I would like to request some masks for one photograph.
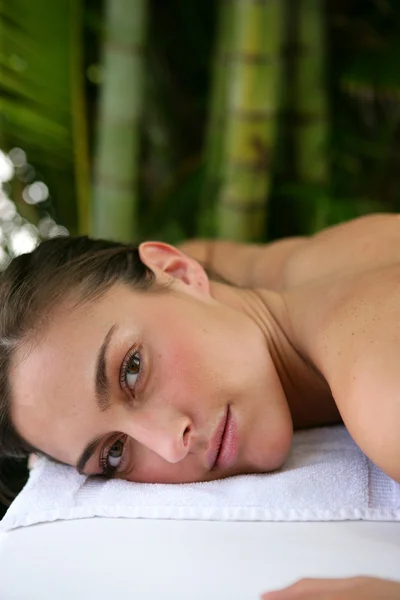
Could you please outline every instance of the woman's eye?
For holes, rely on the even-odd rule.
[[[107,458],[108,466],[113,468],[117,468],[120,464],[122,457],[124,448],[124,444],[122,440],[117,440],[111,447],[108,453]]]
[[[132,390],[134,389],[137,383],[140,374],[141,362],[140,356],[137,351],[128,361],[126,366],[125,373],[125,382],[127,386]]]
[[[126,462],[128,449],[127,446],[128,442],[127,439],[128,435],[122,435],[110,446],[106,446],[101,453],[100,460],[101,474],[108,478],[114,477],[117,472],[122,472]]]
[[[135,391],[143,374],[144,367],[142,359],[142,346],[138,347],[136,343],[126,354],[121,366],[120,375],[120,386],[124,391],[130,390],[135,397]]]

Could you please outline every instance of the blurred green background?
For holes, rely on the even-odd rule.
[[[310,234],[328,225],[371,212],[400,210],[400,147],[400,3],[391,0],[54,0],[0,0],[0,262],[4,267],[12,256],[31,249],[41,238],[82,233],[130,242],[153,238],[175,243],[191,237],[215,237],[245,241],[268,241],[282,236]],[[25,471],[11,468],[17,479]]]

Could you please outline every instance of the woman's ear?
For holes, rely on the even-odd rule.
[[[154,242],[150,241],[139,244],[139,254],[142,261],[146,266],[152,270],[157,277],[161,277],[167,275],[182,282],[192,288],[207,294],[209,293],[209,279],[203,267],[196,261],[183,253],[173,246],[162,242]]]

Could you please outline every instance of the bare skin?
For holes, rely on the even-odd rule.
[[[282,590],[266,593],[262,595],[262,600],[399,600],[400,596],[400,583],[372,577],[353,577],[341,579],[303,579],[298,581],[294,584]]]

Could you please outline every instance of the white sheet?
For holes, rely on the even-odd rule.
[[[366,522],[286,523],[166,521],[94,518],[85,520],[59,522],[17,529],[0,537],[0,600],[105,600],[115,599],[144,600],[256,600],[261,592],[289,584],[299,578],[309,576],[337,577],[367,574],[400,580],[400,523]]]

